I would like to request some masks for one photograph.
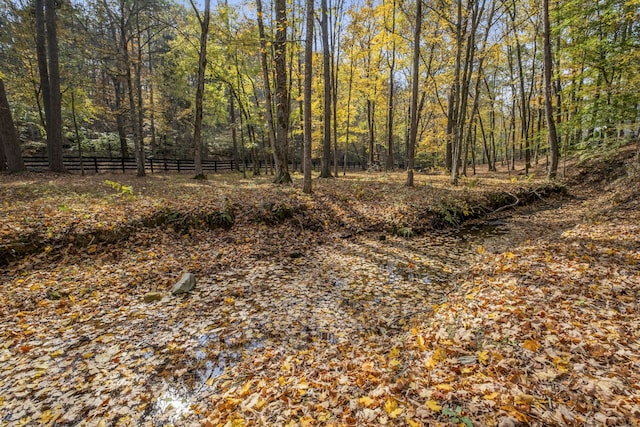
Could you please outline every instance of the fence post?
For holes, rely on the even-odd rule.
[[[217,172],[217,162],[218,161],[214,160],[214,173]]]
[[[150,157],[149,159],[150,165],[150,169],[152,174],[154,173],[153,162],[153,157]]]
[[[179,174],[181,172],[180,163],[180,159],[177,159],[177,168]]]
[[[122,173],[124,174],[126,172],[125,165],[125,158],[123,157],[121,157],[121,163]]]
[[[95,173],[97,174],[98,172],[98,166],[97,157],[95,156],[93,157]]]

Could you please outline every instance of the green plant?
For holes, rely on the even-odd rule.
[[[473,427],[473,423],[471,419],[467,416],[462,416],[462,409],[460,406],[456,406],[456,408],[452,410],[451,408],[447,407],[442,408],[442,414],[449,417],[449,421],[457,424],[461,423],[468,427]]]
[[[353,186],[353,191],[355,196],[358,200],[362,199],[365,194],[365,192],[363,187],[361,184],[357,184]]]
[[[444,199],[440,200],[434,208],[434,211],[440,215],[445,222],[451,224],[449,225],[457,226],[466,218],[472,215],[473,211],[466,200],[456,200],[448,198]]]
[[[109,180],[105,180],[105,184],[109,186],[114,190],[118,192],[122,195],[128,195],[132,196],[134,195],[132,186],[123,185],[117,182]]]
[[[466,182],[466,186],[469,188],[476,188],[480,183],[480,179],[478,178],[472,178],[474,179],[470,179]]]
[[[401,227],[396,230],[396,234],[401,237],[409,238],[414,236],[414,232],[411,227]]]

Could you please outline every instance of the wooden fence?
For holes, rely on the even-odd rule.
[[[92,173],[117,172],[124,173],[137,171],[137,166],[134,158],[108,157],[89,156],[91,157],[67,156],[63,160],[67,170],[71,172],[79,172]],[[185,159],[160,159],[146,158],[145,163],[145,171],[149,173],[160,173],[167,172],[182,173],[195,173],[195,165],[193,160]],[[211,173],[223,172],[238,169],[234,160],[202,160],[203,171]],[[48,157],[24,157],[24,162],[29,171],[43,171],[48,170]],[[361,164],[357,162],[347,162],[347,169],[361,169]],[[245,162],[244,167],[248,170],[253,170],[254,165],[250,162]],[[264,172],[267,168],[265,162],[260,161],[258,167]],[[320,160],[313,160],[313,168],[317,170],[320,166]],[[301,164],[289,162],[291,169],[299,168]],[[343,163],[339,163],[339,169],[343,170]]]

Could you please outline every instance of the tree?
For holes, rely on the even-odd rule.
[[[194,152],[195,174],[195,179],[206,179],[202,167],[202,160],[203,146],[201,132],[202,128],[203,108],[204,84],[205,77],[207,40],[209,31],[210,13],[210,0],[205,0],[205,7],[203,16],[200,15],[194,2],[190,0],[191,5],[195,13],[200,25],[200,44],[197,80],[197,86],[195,100],[196,105],[194,131]]]
[[[257,14],[257,21],[259,34],[260,50],[260,59],[263,77],[265,100],[265,120],[267,123],[267,129],[269,142],[274,154],[274,160],[276,164],[276,175],[279,176],[280,172],[280,166],[275,153],[276,151],[276,131],[273,118],[273,105],[271,87],[269,73],[266,36],[264,26],[262,0],[256,0]],[[258,97],[254,98],[258,103]]]
[[[23,160],[18,138],[5,91],[4,82],[0,77],[0,143],[2,151],[0,154],[0,170],[4,169],[6,157],[6,166],[9,172],[20,172],[26,170]]]
[[[414,36],[413,60],[412,75],[412,85],[410,113],[410,122],[409,139],[407,159],[407,177],[406,186],[413,187],[414,183],[414,173],[415,151],[417,143],[418,119],[418,104],[419,86],[418,82],[420,59],[420,44],[422,20],[422,0],[417,0]]]
[[[303,182],[303,192],[309,194],[312,192],[311,160],[312,142],[312,113],[311,109],[312,101],[312,70],[313,46],[314,24],[314,0],[306,0],[306,31],[304,61],[304,141],[303,166],[304,177]]]
[[[274,157],[276,165],[276,172],[275,183],[280,184],[291,183],[292,180],[288,170],[288,143],[289,113],[290,112],[287,82],[287,62],[286,49],[287,19],[286,15],[287,5],[287,0],[275,0],[276,18],[276,32],[274,44],[275,91],[276,105],[276,146],[274,152]]]
[[[320,178],[328,178],[332,177],[331,170],[331,103],[330,55],[330,51],[328,33],[328,19],[327,0],[321,0],[321,29],[323,49],[323,76],[324,98],[323,119],[323,150]]]
[[[394,105],[395,101],[394,96],[394,87],[396,55],[396,43],[395,39],[396,17],[396,2],[393,0],[392,15],[390,34],[392,38],[392,42],[391,57],[389,67],[389,83],[387,133],[387,154],[385,166],[386,171],[394,169],[394,134],[393,130],[394,122]]]
[[[550,147],[550,163],[548,171],[548,178],[552,179],[556,178],[559,159],[559,149],[558,138],[556,129],[552,104],[552,67],[551,36],[551,32],[549,14],[549,5],[548,0],[543,0],[543,39],[544,61],[544,95],[545,115],[548,133],[548,139]]]
[[[40,83],[45,109],[47,144],[47,152],[50,170],[54,172],[66,172],[63,162],[61,99],[57,33],[55,0],[35,0],[36,40],[36,46],[40,76]]]
[[[333,10],[334,12],[330,14],[330,24],[331,30],[330,44],[331,52],[330,56],[331,62],[331,85],[333,132],[333,149],[334,177],[338,178],[338,144],[339,140],[338,131],[338,114],[339,82],[338,75],[339,77],[341,59],[342,17],[343,14],[344,0],[337,0],[336,6]],[[344,157],[345,164],[347,160],[346,158],[347,150],[345,146]]]

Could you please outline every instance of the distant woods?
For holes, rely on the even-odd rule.
[[[135,157],[141,176],[148,157],[184,159],[233,159],[239,169],[243,158],[254,164],[268,163],[277,183],[291,182],[290,165],[302,172],[305,155],[321,161],[321,177],[339,177],[338,162],[358,161],[371,170],[408,170],[407,186],[415,169],[438,169],[448,172],[453,183],[480,167],[491,170],[530,166],[544,162],[550,178],[558,174],[559,157],[615,148],[637,137],[640,127],[640,24],[636,0],[575,1],[459,0],[420,3],[413,0],[323,0],[315,4],[309,0],[274,0],[224,1],[187,4],[173,0],[5,0],[0,13],[0,113],[0,169],[23,170],[22,155],[47,155],[51,171],[64,171],[63,155]]]

